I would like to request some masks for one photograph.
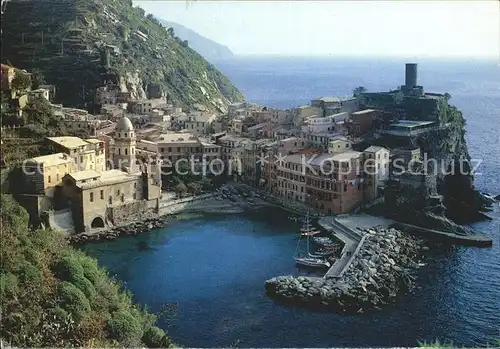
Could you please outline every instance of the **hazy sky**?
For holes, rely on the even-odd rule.
[[[217,1],[133,1],[138,5],[160,18],[176,22],[196,31],[204,36],[226,45],[236,54],[317,55],[366,55],[419,56],[500,57],[500,2],[496,1],[369,1]]]

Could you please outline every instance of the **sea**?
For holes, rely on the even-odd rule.
[[[412,346],[436,340],[451,342],[455,345],[472,347],[492,345],[500,338],[500,207],[497,203],[488,214],[493,220],[472,224],[472,228],[493,238],[493,248],[450,247],[439,251],[418,272],[417,288],[379,311],[347,316],[327,312],[284,307],[265,297],[264,281],[271,277],[284,274],[303,274],[295,267],[292,256],[296,248],[297,225],[288,214],[278,210],[230,215],[180,215],[167,227],[142,236],[126,238],[84,247],[87,252],[94,256],[133,293],[135,300],[159,315],[158,325],[166,330],[175,342],[186,347],[343,347]],[[386,91],[404,84],[404,60],[383,58],[355,58],[238,57],[213,63],[242,91],[247,101],[280,108],[290,108],[309,103],[311,99],[322,96],[350,96],[355,86],[364,86],[370,91]],[[452,97],[450,102],[463,111],[467,122],[467,142],[471,157],[481,162],[475,177],[475,185],[481,191],[495,195],[500,195],[500,61],[462,60],[425,60],[412,61],[418,63],[418,83],[428,92],[448,92]]]

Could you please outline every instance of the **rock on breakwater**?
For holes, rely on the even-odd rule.
[[[84,233],[70,236],[68,241],[72,244],[82,244],[107,240],[113,240],[120,236],[132,236],[151,231],[151,230],[164,227],[166,223],[166,217],[151,217],[128,224],[124,226],[111,228],[111,229],[100,231],[95,233],[87,234]]]
[[[285,276],[274,277],[266,282],[265,286],[268,296],[285,304],[325,308],[345,313],[354,313],[372,309],[376,309],[394,299],[397,294],[407,292],[412,286],[415,277],[413,272],[417,267],[424,251],[428,250],[423,241],[415,237],[394,229],[370,229],[365,231],[366,236],[365,241],[352,263],[341,278],[320,278]]]

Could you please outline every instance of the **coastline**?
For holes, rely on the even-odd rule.
[[[125,224],[83,233],[71,235],[68,238],[71,244],[82,244],[113,240],[121,236],[133,236],[149,232],[149,231],[162,228],[168,225],[170,217],[182,213],[206,213],[229,214],[242,213],[246,211],[258,210],[270,206],[277,206],[294,213],[298,212],[285,205],[281,206],[275,203],[272,203],[263,198],[253,190],[246,189],[242,191],[235,189],[232,185],[224,186],[220,189],[211,193],[174,200],[164,200],[160,202],[158,212],[152,212],[139,216],[132,216]]]
[[[341,273],[332,277],[279,276],[265,281],[266,292],[269,297],[285,305],[302,307],[323,308],[346,314],[354,314],[372,310],[378,310],[382,306],[391,302],[400,294],[405,293],[412,289],[415,279],[415,270],[421,266],[422,257],[428,249],[423,240],[394,229],[377,228],[364,231],[365,244],[359,244],[358,248]]]

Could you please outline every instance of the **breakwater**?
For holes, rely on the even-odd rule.
[[[69,236],[68,240],[70,243],[75,245],[109,240],[113,240],[121,236],[134,236],[151,231],[151,230],[161,228],[166,225],[166,217],[150,217],[122,226],[87,234],[83,233]]]
[[[355,256],[339,278],[334,278],[279,276],[266,281],[265,286],[268,296],[284,304],[326,308],[345,313],[357,313],[377,308],[392,301],[397,294],[405,292],[412,288],[415,277],[413,271],[417,269],[423,253],[428,250],[423,241],[415,237],[394,229],[367,229],[364,236],[365,240]]]

